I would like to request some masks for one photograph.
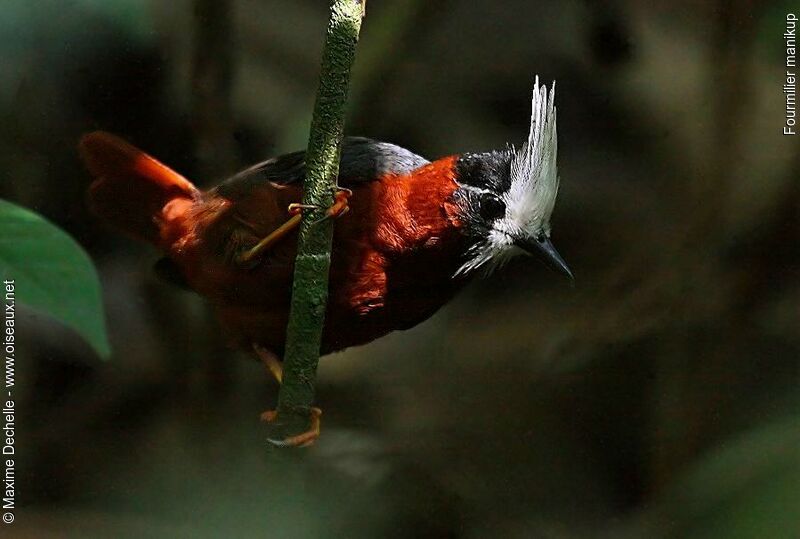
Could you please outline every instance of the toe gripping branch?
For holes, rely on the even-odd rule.
[[[237,262],[241,264],[249,264],[259,256],[270,249],[274,245],[299,225],[302,220],[303,211],[320,209],[315,205],[309,205],[297,203],[293,203],[288,206],[288,211],[291,216],[288,220],[268,235],[260,240],[256,245],[249,249],[241,252],[237,258]],[[338,186],[333,205],[328,208],[324,217],[311,223],[312,226],[331,218],[339,218],[349,211],[348,200],[353,193],[350,189],[339,187]]]
[[[269,443],[276,447],[305,447],[313,444],[319,436],[320,432],[322,411],[315,406],[308,409],[310,422],[308,430],[299,434],[275,438],[268,438]],[[269,350],[254,343],[253,349],[272,376],[281,384],[283,377],[283,368],[277,356]],[[281,429],[285,429],[288,425],[282,422],[277,410],[269,410],[261,413],[260,420],[273,426],[273,434],[279,434]]]

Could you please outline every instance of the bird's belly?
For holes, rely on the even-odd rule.
[[[409,329],[427,319],[452,298],[458,287],[456,283],[446,280],[431,279],[426,281],[387,283],[388,287],[378,286],[371,288],[362,286],[357,292],[345,283],[331,282],[330,296],[326,315],[321,348],[322,355],[370,342],[393,331]],[[284,352],[289,306],[287,301],[276,298],[276,302],[266,302],[258,305],[221,302],[216,305],[217,314],[229,340],[234,346],[247,350],[255,343],[267,348],[282,357]]]
[[[429,318],[452,297],[452,293],[444,293],[444,286],[438,290],[420,289],[399,289],[389,293],[368,310],[334,304],[329,306],[323,337],[321,353],[325,354],[368,343],[396,330],[405,330],[413,327]]]

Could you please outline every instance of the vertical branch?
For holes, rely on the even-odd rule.
[[[277,417],[275,428],[283,438],[308,430],[311,407],[314,400],[314,387],[328,293],[328,276],[330,264],[333,229],[333,220],[321,220],[333,202],[339,165],[339,150],[342,136],[346,101],[352,64],[354,60],[365,0],[331,0],[330,18],[322,56],[320,82],[315,104],[306,156],[307,171],[304,186],[303,203],[318,208],[304,215],[299,232],[290,315],[287,330],[283,380],[278,399]]]

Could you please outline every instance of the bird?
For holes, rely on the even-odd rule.
[[[488,275],[519,254],[531,254],[550,268],[572,279],[571,271],[551,242],[551,219],[558,191],[555,81],[549,88],[535,77],[530,128],[524,144],[486,152],[454,154],[431,161],[397,145],[360,137],[345,137],[341,143],[337,194],[325,217],[335,219],[328,298],[320,354],[324,355],[373,341],[393,331],[408,329],[431,317],[477,274]],[[164,253],[155,270],[169,281],[197,292],[209,301],[231,346],[254,353],[280,383],[297,243],[297,227],[305,209],[300,203],[306,168],[303,150],[255,164],[208,190],[199,190],[194,184],[150,155],[109,132],[95,131],[81,137],[78,151],[94,180],[88,189],[88,205],[98,217],[131,236],[150,243]],[[319,437],[319,409],[314,408],[310,431],[286,440],[288,445],[309,445]],[[262,421],[274,421],[276,411],[262,413]]]

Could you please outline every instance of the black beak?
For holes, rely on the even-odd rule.
[[[571,271],[565,262],[553,246],[549,238],[544,238],[541,240],[530,238],[515,241],[517,246],[540,259],[547,267],[565,276],[574,281],[574,277]]]

